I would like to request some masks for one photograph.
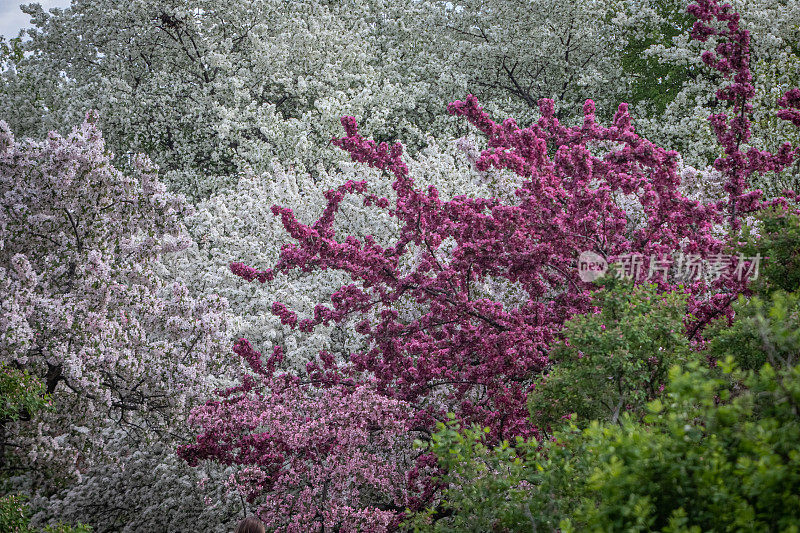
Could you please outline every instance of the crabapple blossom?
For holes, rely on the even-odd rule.
[[[28,482],[43,488],[58,477],[37,478],[35,473],[77,478],[104,455],[108,431],[119,430],[131,435],[168,436],[176,420],[180,420],[197,397],[214,389],[212,374],[219,374],[221,347],[226,338],[225,302],[217,297],[193,298],[183,284],[158,275],[163,266],[159,259],[191,244],[181,222],[191,209],[180,196],[167,192],[151,163],[145,157],[133,157],[131,174],[114,168],[93,114],[66,137],[51,131],[46,141],[16,140],[4,122],[0,121],[0,357],[4,363],[25,369],[42,381],[55,406],[32,421],[3,422],[5,435],[15,447],[10,461],[24,461],[31,476]]]
[[[220,398],[194,410],[190,421],[205,430],[196,443],[180,447],[178,454],[192,466],[209,459],[225,464],[246,465],[230,477],[230,484],[250,501],[258,501],[258,514],[270,527],[280,531],[295,532],[337,529],[348,531],[382,531],[396,524],[397,514],[407,506],[405,476],[413,462],[411,406],[377,391],[373,383],[361,381],[333,369],[332,356],[321,354],[324,365],[307,383],[293,374],[275,372],[283,357],[281,349],[276,347],[272,356],[265,360],[242,338],[233,348],[249,365],[252,375],[245,376],[241,385],[219,392]],[[272,495],[266,500],[259,498],[266,491]]]

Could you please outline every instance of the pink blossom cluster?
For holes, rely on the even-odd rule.
[[[250,501],[258,500],[260,517],[276,530],[290,532],[329,530],[340,528],[344,531],[383,531],[396,524],[398,512],[404,510],[407,483],[405,477],[413,461],[411,442],[414,433],[408,421],[413,410],[407,403],[377,392],[374,382],[348,380],[337,371],[327,373],[326,377],[309,382],[292,375],[275,371],[283,356],[278,348],[262,365],[261,356],[243,338],[236,343],[235,351],[250,363],[254,376],[247,376],[239,386],[219,392],[220,398],[194,410],[190,421],[205,430],[196,443],[180,447],[178,454],[193,466],[201,460],[210,459],[225,464],[247,465],[231,476],[230,483]],[[258,497],[265,493],[271,494],[265,501]]]
[[[221,349],[226,321],[224,303],[216,298],[195,299],[181,283],[168,281],[157,275],[161,255],[189,246],[180,222],[190,209],[182,197],[169,193],[159,180],[154,166],[144,157],[133,158],[133,170],[127,173],[115,168],[93,114],[83,124],[64,137],[52,131],[44,142],[14,138],[5,122],[0,121],[0,362],[27,370],[42,382],[53,399],[54,410],[37,414],[37,423],[2,424],[8,449],[28,454],[27,468],[54,473],[55,480],[78,476],[106,451],[107,436],[117,430],[152,435],[187,408],[195,394],[205,396],[213,388],[205,385]]]

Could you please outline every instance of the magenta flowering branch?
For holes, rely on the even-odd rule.
[[[723,113],[713,114],[708,118],[725,156],[716,159],[713,166],[725,175],[724,189],[728,194],[726,209],[731,230],[735,232],[741,228],[741,215],[751,213],[767,205],[786,205],[786,199],[779,198],[765,204],[762,192],[758,190],[747,190],[753,174],[768,172],[779,172],[794,162],[800,155],[800,150],[786,141],[775,154],[751,147],[745,152],[742,147],[747,144],[751,136],[752,101],[755,95],[750,68],[750,33],[740,26],[740,15],[727,4],[720,5],[716,0],[700,0],[688,7],[688,12],[698,18],[692,29],[692,38],[705,43],[711,37],[718,39],[714,51],[708,50],[702,53],[702,61],[731,81],[715,93],[718,99],[732,106],[732,118]],[[777,111],[778,117],[800,127],[800,91],[794,89],[787,92],[777,103],[785,109]],[[787,199],[794,199],[797,194],[793,191],[784,191]]]
[[[784,108],[777,112],[777,116],[782,119],[790,122],[800,128],[800,89],[795,88],[786,92],[778,101],[778,105]]]

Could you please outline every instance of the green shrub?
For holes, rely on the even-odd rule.
[[[666,381],[666,372],[670,366],[685,361],[690,353],[683,322],[686,312],[686,302],[683,295],[675,293],[658,294],[655,286],[637,285],[608,276],[599,283],[602,289],[593,293],[601,312],[578,316],[567,322],[563,331],[564,340],[554,346],[551,355],[554,365],[546,380],[536,386],[529,398],[529,407],[533,421],[541,428],[556,425],[566,415],[576,413],[579,423],[595,420],[616,421],[623,412],[642,413],[645,403],[658,397]]]

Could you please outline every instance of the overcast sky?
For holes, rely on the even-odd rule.
[[[0,0],[0,35],[4,36],[7,38],[16,37],[20,29],[26,27],[30,27],[30,20],[29,16],[20,10],[19,6],[24,4],[37,3],[41,4],[46,11],[54,7],[63,8],[69,6],[71,0],[39,0],[38,2],[33,0],[24,1],[14,0]]]

